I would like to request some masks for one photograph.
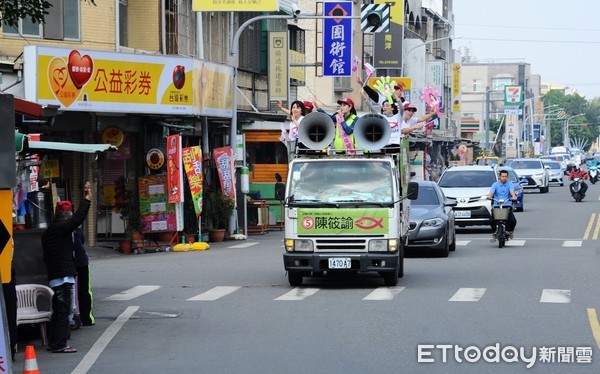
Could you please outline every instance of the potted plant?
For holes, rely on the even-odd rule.
[[[206,201],[206,209],[205,207],[206,218],[212,222],[212,228],[210,231],[211,237],[211,241],[222,241],[225,233],[225,229],[231,215],[235,207],[235,203],[233,199],[218,192],[211,192],[207,194]]]
[[[126,236],[124,242],[120,244],[123,252],[127,253],[131,251],[131,240],[134,240],[137,245],[142,244],[141,227],[141,216],[139,208],[139,201],[133,191],[127,189],[126,179],[123,175],[117,179],[115,186],[115,208],[118,209],[121,218],[124,222]],[[127,248],[127,242],[129,242],[129,248]]]

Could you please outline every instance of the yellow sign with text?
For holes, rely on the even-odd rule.
[[[12,234],[13,230],[12,221],[12,205],[13,195],[11,190],[0,190],[0,271],[2,283],[9,283],[11,279],[11,269],[13,254],[13,243]]]
[[[120,53],[35,46],[27,46],[25,49],[26,61],[32,61],[37,77],[37,90],[35,100],[41,104],[58,104],[66,110],[99,112],[181,114],[192,114],[193,59],[189,58]]]
[[[241,11],[254,12],[275,11],[279,10],[278,0],[193,0],[192,5],[192,11]]]
[[[398,84],[398,83],[403,85],[405,91],[409,91],[412,87],[412,78],[408,77],[370,77],[368,81],[368,85],[373,88],[378,86],[378,81],[383,81],[390,82],[390,85]],[[390,87],[390,93],[394,90]]]
[[[460,112],[460,103],[461,99],[460,97],[461,89],[460,85],[461,85],[460,81],[461,63],[453,63],[452,66],[452,112],[456,113]]]

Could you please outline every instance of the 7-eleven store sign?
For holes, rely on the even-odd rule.
[[[504,86],[504,106],[520,106],[523,102],[523,90],[522,86],[518,85],[519,86]]]

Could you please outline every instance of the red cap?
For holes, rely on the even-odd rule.
[[[72,211],[72,204],[70,201],[66,200],[62,201],[59,201],[56,205],[56,212],[65,211]]]
[[[347,97],[342,100],[338,100],[337,103],[340,105],[344,104],[351,105],[353,107],[355,106],[353,100]]]
[[[405,102],[404,102],[403,106],[403,110],[414,110],[416,113],[417,109],[417,108],[412,105],[407,101]]]
[[[303,103],[305,108],[307,112],[312,112],[312,111],[314,107],[312,103],[313,102],[308,101],[304,101]]]
[[[402,83],[396,83],[394,87],[395,90],[401,89],[399,90],[404,90],[404,87]]]

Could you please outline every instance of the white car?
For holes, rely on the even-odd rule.
[[[491,225],[492,221],[491,206],[491,202],[487,200],[487,196],[493,183],[498,180],[497,168],[494,166],[484,166],[472,165],[468,166],[454,166],[445,170],[437,183],[450,203],[457,202],[453,208],[455,219],[455,224],[460,227],[480,225]]]
[[[522,158],[520,159],[513,159],[509,166],[515,170],[519,177],[527,179],[528,183],[522,187],[527,188],[539,188],[540,193],[547,193],[549,190],[549,184],[550,180],[548,168],[544,166],[542,160],[531,158]]]
[[[549,182],[552,183],[557,183],[561,186],[564,186],[563,177],[564,174],[560,163],[561,162],[548,160],[543,159],[542,161],[544,165],[549,167],[548,171],[549,173]]]

